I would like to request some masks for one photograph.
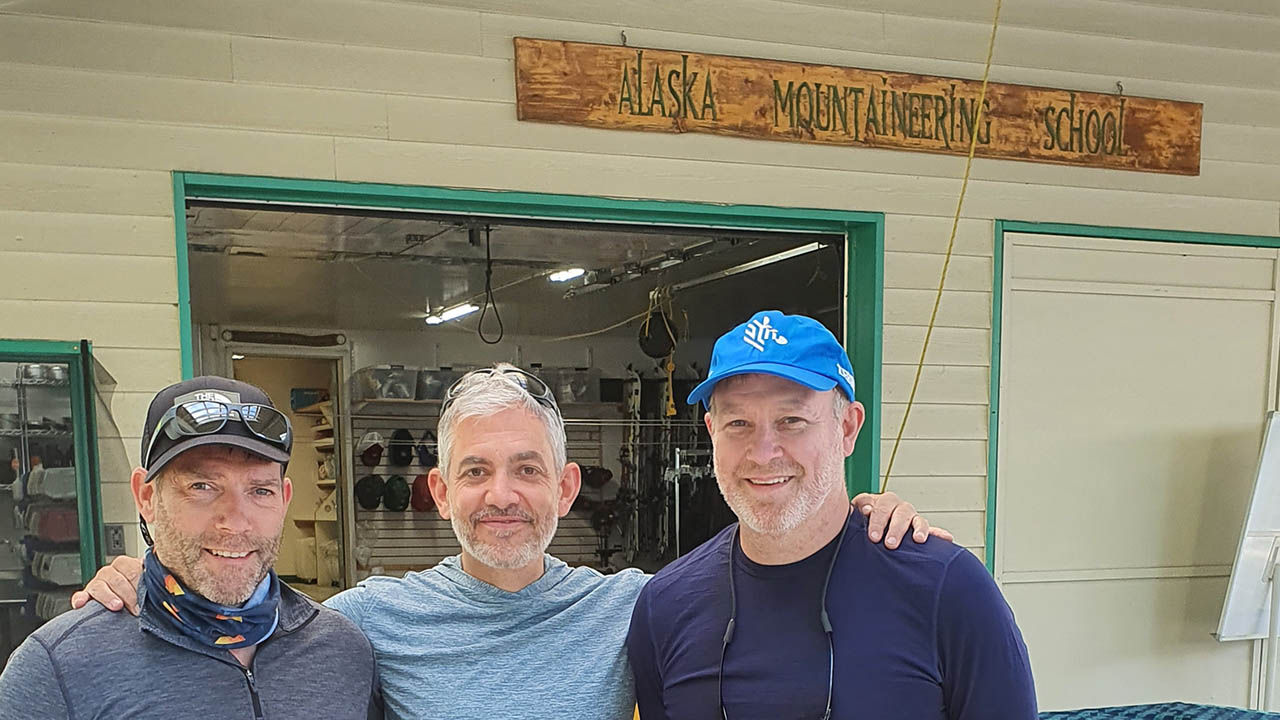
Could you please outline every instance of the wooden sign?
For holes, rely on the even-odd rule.
[[[885,148],[964,155],[976,134],[976,156],[1198,176],[1203,105],[1196,103],[991,83],[980,115],[981,81],[691,53],[523,38],[515,38],[518,119],[606,128],[682,133],[695,132],[773,140]]]

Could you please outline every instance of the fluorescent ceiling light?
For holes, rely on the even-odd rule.
[[[824,245],[819,242],[814,242],[790,249],[771,255],[746,262],[742,264],[717,271],[710,274],[672,285],[670,290],[679,291],[697,286],[712,281],[725,278],[822,249]]]
[[[473,304],[467,303],[446,310],[438,314],[429,315],[426,319],[426,323],[430,325],[436,325],[463,317],[479,310],[479,306]]]
[[[549,278],[551,282],[566,282],[582,276],[586,271],[582,268],[570,268],[550,274]]]
[[[232,354],[231,358],[233,361],[238,360],[242,360],[246,357],[242,354]]]

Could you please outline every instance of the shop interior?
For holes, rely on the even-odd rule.
[[[681,227],[191,201],[186,211],[192,312],[198,373],[228,375],[260,385],[291,418],[297,439],[289,473],[295,488],[277,567],[279,574],[320,599],[373,574],[397,575],[429,567],[459,549],[449,523],[437,516],[424,477],[436,461],[435,427],[444,390],[467,370],[505,361],[535,373],[552,389],[567,424],[568,458],[584,467],[584,489],[568,517],[562,519],[549,551],[567,562],[608,571],[630,566],[655,570],[725,527],[732,517],[716,486],[701,411],[683,400],[706,371],[715,338],[762,308],[809,314],[843,337],[846,283],[844,236]]]

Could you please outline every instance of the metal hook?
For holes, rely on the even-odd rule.
[[[623,47],[628,47],[628,41],[627,36],[625,30],[620,31],[621,39],[621,43]]]
[[[1123,97],[1124,93],[1124,89],[1123,84],[1119,81],[1116,82],[1117,94]]]

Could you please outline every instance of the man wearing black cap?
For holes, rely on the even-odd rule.
[[[131,486],[149,544],[137,589],[141,616],[110,612],[96,604],[60,616],[41,627],[16,650],[0,678],[0,720],[39,718],[172,718],[198,715],[203,718],[363,718],[376,713],[374,661],[370,644],[354,625],[336,612],[323,608],[280,582],[272,570],[293,485],[283,474],[293,445],[290,424],[260,388],[224,378],[202,377],[173,385],[157,394],[149,408],[143,435],[142,466],[132,471]]]
[[[1009,608],[984,566],[967,550],[935,537],[888,554],[875,551],[862,514],[849,512],[842,463],[853,450],[865,413],[855,398],[853,369],[843,348],[826,328],[810,318],[765,310],[720,338],[715,344],[709,378],[691,393],[690,404],[707,403],[705,422],[712,438],[716,481],[739,522],[660,571],[639,593],[627,642],[642,720],[703,718],[775,720],[781,718],[908,720],[1035,720],[1037,707],[1027,651]]]

